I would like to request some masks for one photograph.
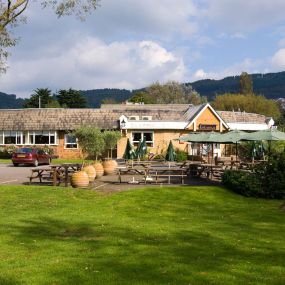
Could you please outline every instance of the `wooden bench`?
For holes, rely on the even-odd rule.
[[[172,183],[171,182],[171,178],[181,178],[181,184],[184,185],[184,178],[187,177],[187,170],[183,168],[178,168],[160,167],[162,168],[152,169],[150,168],[146,173],[145,179],[145,183],[150,182],[152,182],[152,180],[147,180],[147,177],[151,177],[155,178],[155,182],[157,185],[158,181],[158,178],[168,178],[168,184]]]
[[[32,175],[28,176],[29,182],[30,185],[34,179],[39,179],[39,182],[42,183],[44,178],[51,178],[53,173],[52,169],[48,168],[33,168],[35,169],[31,169],[31,174]]]

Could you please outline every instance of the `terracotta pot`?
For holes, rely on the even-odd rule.
[[[93,165],[89,165],[82,168],[84,169],[81,169],[87,173],[89,178],[89,182],[94,182],[96,175],[96,171]]]
[[[77,171],[79,172],[75,172],[71,177],[71,183],[72,187],[77,188],[87,188],[89,184],[89,179],[88,174],[84,171]]]
[[[99,162],[95,162],[93,165],[96,171],[96,178],[99,178],[103,176],[104,174],[104,169],[103,165]]]
[[[115,160],[115,164],[113,160],[107,160],[103,162],[104,172],[105,175],[109,175],[114,174],[115,170],[115,169],[117,165],[116,161]]]

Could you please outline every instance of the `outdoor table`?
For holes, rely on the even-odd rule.
[[[222,166],[217,165],[213,164],[202,163],[204,164],[198,163],[200,164],[191,164],[189,168],[191,175],[193,176],[202,177],[200,176],[204,173],[206,173],[208,179],[209,178],[211,174],[211,179],[214,174],[214,171],[217,170],[222,170]]]
[[[52,169],[53,175],[53,186],[56,186],[58,181],[60,182],[60,178],[64,177],[63,178],[65,186],[66,188],[68,185],[69,172],[74,172],[82,169],[82,164],[76,163],[63,163],[65,164],[57,165],[51,165],[50,168]]]
[[[38,178],[40,182],[41,183],[42,183],[42,179],[44,174],[46,173],[51,174],[51,169],[49,168],[35,168],[31,169],[31,175],[32,176],[28,177],[30,181],[29,183],[31,184],[32,180],[36,179]]]
[[[171,177],[180,177],[181,179],[181,184],[184,184],[184,177],[186,177],[187,176],[186,171],[187,173],[187,169],[182,167],[164,166],[159,166],[157,167],[151,167],[146,169],[146,171],[145,176],[146,174],[145,181],[146,184],[147,180],[146,178],[149,177],[154,176],[156,180],[155,180],[157,184],[158,182],[158,178],[161,177],[168,177],[168,183],[169,185],[171,181]]]

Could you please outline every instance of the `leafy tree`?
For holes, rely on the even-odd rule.
[[[194,90],[191,85],[181,84],[175,81],[170,81],[164,84],[161,84],[158,82],[152,84],[145,89],[145,91],[141,91],[134,94],[134,96],[129,100],[132,102],[139,103],[143,102],[146,104],[174,104],[172,103],[181,104],[194,104],[196,105],[205,102],[205,98],[201,98],[199,94]]]
[[[47,88],[36,88],[38,89],[34,90],[34,94],[32,94],[30,98],[25,101],[23,107],[26,108],[37,108],[42,107],[40,108],[45,108],[53,101],[52,96],[51,90]]]
[[[86,108],[86,100],[85,98],[80,92],[70,88],[69,90],[60,90],[56,96],[59,103],[62,107],[73,108]]]
[[[281,117],[281,111],[276,101],[264,98],[264,96],[252,94],[248,95],[240,94],[232,94],[228,93],[223,95],[218,95],[212,103],[212,105],[215,109],[220,110],[229,111],[236,110],[261,114],[271,117],[273,117],[275,121],[279,120]]]
[[[251,76],[247,73],[246,72],[242,72],[240,76],[240,93],[243,94],[252,94],[253,92],[253,84]]]
[[[13,38],[11,34],[11,30],[25,20],[24,13],[26,9],[32,2],[28,0],[0,0],[0,72],[5,72],[7,68],[6,64],[6,60],[8,55],[7,48],[11,47],[15,45],[17,41]],[[40,2],[44,8],[51,7],[55,12],[58,17],[74,14],[80,19],[84,19],[86,14],[97,8],[98,0],[55,0],[51,1],[47,0],[41,0]]]
[[[90,156],[95,156],[96,160],[98,159],[98,156],[102,155],[103,152],[105,148],[105,144],[104,135],[99,128],[90,127],[86,126],[82,126],[77,128],[72,132],[72,135],[76,137],[81,148],[84,153]]]
[[[133,96],[129,99],[130,102],[137,103],[151,104],[155,104],[155,98],[150,96],[147,92],[139,91],[137,92],[135,92]]]
[[[112,152],[115,147],[116,147],[117,143],[117,142],[121,137],[121,133],[118,131],[106,131],[102,134],[104,134],[105,146],[105,150],[106,150],[108,154],[108,158],[112,157]],[[111,156],[110,154],[111,152]]]

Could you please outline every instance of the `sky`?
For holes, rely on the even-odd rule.
[[[27,22],[13,30],[15,36],[20,38],[16,47],[10,50],[9,67],[7,74],[0,74],[0,91],[20,97],[29,97],[36,88],[49,88],[53,91],[70,88],[85,90],[101,88],[121,88],[132,89],[141,88],[158,81],[162,83],[172,80],[180,82],[191,82],[205,78],[216,79],[238,75],[243,71],[250,73],[261,73],[285,71],[285,0],[143,0],[100,0],[100,6],[82,22],[72,15],[58,19],[51,9],[42,9],[38,3],[31,1],[26,13]]]

